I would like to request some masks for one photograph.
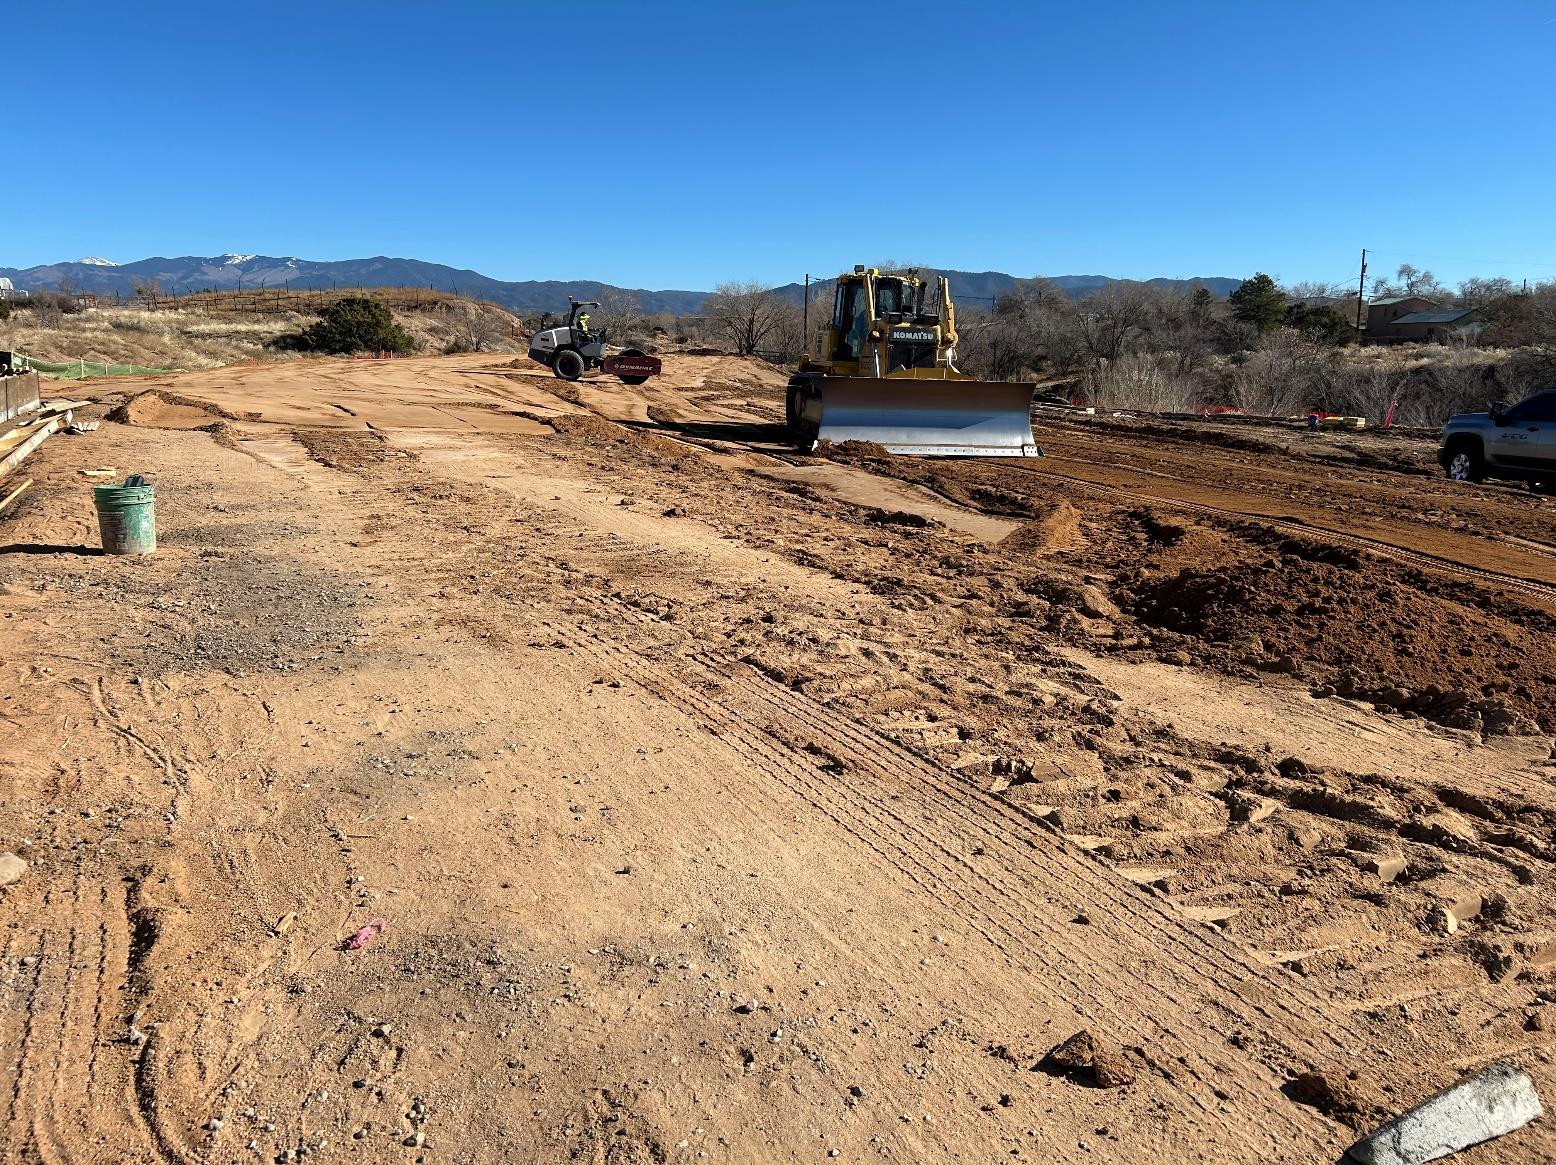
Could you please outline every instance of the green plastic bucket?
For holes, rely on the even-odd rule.
[[[142,480],[136,475],[122,485],[107,485],[94,487],[94,500],[99,524],[102,548],[106,554],[150,554],[156,550],[154,487],[138,483]]]

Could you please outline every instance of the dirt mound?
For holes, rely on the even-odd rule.
[[[156,391],[147,391],[136,395],[105,414],[105,419],[112,422],[129,425],[168,429],[201,429],[221,419],[237,419],[231,414],[209,404]]]
[[[1062,500],[1048,507],[1001,542],[1002,548],[1017,553],[1034,556],[1042,556],[1075,549],[1085,543],[1078,512],[1070,502]]]
[[[822,441],[817,444],[816,455],[844,461],[855,461],[890,458],[892,456],[886,448],[878,443],[859,440],[848,440],[840,442]]]
[[[611,445],[623,445],[633,447],[663,458],[678,461],[698,456],[695,451],[680,443],[647,433],[638,431],[591,414],[566,414],[544,418],[545,422],[560,434],[580,440],[592,446]]]
[[[305,449],[310,459],[332,468],[350,471],[362,471],[391,461],[412,459],[412,455],[406,451],[393,449],[377,431],[356,431],[336,429],[296,429],[292,435]]]
[[[1329,694],[1356,696],[1457,727],[1513,732],[1556,728],[1556,649],[1551,646],[1556,617],[1465,587],[1454,593],[1413,572],[1365,559],[1345,549],[1286,542],[1280,555],[1263,559],[1183,568],[1168,576],[1141,580],[1124,592],[1122,605],[1142,622],[1194,640],[1210,661],[1296,674],[1304,671],[1329,684]]]

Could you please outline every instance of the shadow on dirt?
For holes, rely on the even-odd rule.
[[[102,548],[85,545],[47,544],[27,543],[15,543],[17,544],[0,545],[0,556],[7,554],[65,554],[79,556],[102,556]]]
[[[657,419],[649,421],[617,421],[623,427],[647,432],[678,436],[693,440],[705,440],[737,443],[755,446],[777,446],[792,452],[794,448],[793,436],[784,424],[771,422],[704,421],[676,421]]]

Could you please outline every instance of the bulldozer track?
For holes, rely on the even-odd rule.
[[[1122,489],[1026,464],[1019,464],[1017,468],[1044,476],[1056,477],[1081,488],[1136,504],[1164,506],[1213,518],[1254,522],[1301,537],[1319,539],[1366,552],[1404,564],[1464,577],[1556,601],[1556,585],[1529,578],[1481,569],[1446,558],[1400,547],[1392,543],[1291,520]]]
[[[736,660],[717,658],[684,642],[671,659],[657,658],[603,634],[579,636],[579,627],[552,623],[547,629],[561,641],[628,675],[639,687],[694,716],[706,729],[867,848],[882,865],[960,917],[1015,968],[1042,970],[1023,979],[1089,1021],[1143,1042],[1171,1065],[1183,1114],[1196,1120],[1214,1116],[1218,1091],[1267,1108],[1220,1053],[1229,1031],[1272,1025],[1280,1034],[1280,1053],[1293,1070],[1344,1056],[1334,1025],[1318,1021],[1326,1006],[1290,983],[1271,984],[1268,971],[1234,943],[1175,915],[1170,905],[1138,888],[1007,802],[960,778],[946,776],[923,758]],[[1091,932],[1075,920],[1083,912],[1134,948],[1116,970],[1104,970],[1087,949]],[[1210,1036],[1161,1022],[1169,1002],[1187,994],[1197,997],[1205,1024],[1224,1033]],[[679,636],[654,616],[604,598],[597,607],[603,626],[634,622]],[[1304,1114],[1291,1112],[1292,1125],[1271,1124],[1270,1135],[1312,1135]]]
[[[1136,504],[1165,506],[1208,517],[1256,522],[1297,536],[1320,539],[1417,567],[1472,579],[1556,602],[1556,584],[1474,567],[1446,558],[1400,547],[1392,543],[1290,520],[1119,488],[1053,470],[1028,461],[1011,459],[1012,468],[1028,473],[1059,478],[1078,487]],[[736,447],[757,451],[754,445],[715,441],[677,433],[671,439],[712,451],[727,451]],[[1533,554],[1556,559],[1556,549],[1514,538],[1501,539]],[[813,460],[764,449],[759,451],[790,465],[806,464]],[[949,505],[965,505],[956,499],[940,494]]]

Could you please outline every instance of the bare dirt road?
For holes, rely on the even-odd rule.
[[[1239,434],[1053,419],[1041,463],[925,463],[852,448],[801,458],[780,442],[781,373],[731,358],[670,357],[665,376],[635,390],[605,380],[568,385],[488,356],[243,367],[98,390],[114,416],[93,436],[51,439],[26,465],[35,485],[0,523],[0,842],[31,864],[0,899],[0,1160],[9,1162],[398,1161],[1334,1161],[1357,1134],[1490,1059],[1513,1059],[1556,1097],[1552,611],[1556,503],[1513,490],[1452,486],[1423,474],[1423,443]],[[98,557],[84,467],[144,472],[157,485],[161,547],[143,561]],[[1543,1121],[1464,1156],[1475,1163],[1548,1161],[1556,1136]],[[1104,1050],[1095,1072],[1044,1062],[1048,1050],[1084,1029]]]

